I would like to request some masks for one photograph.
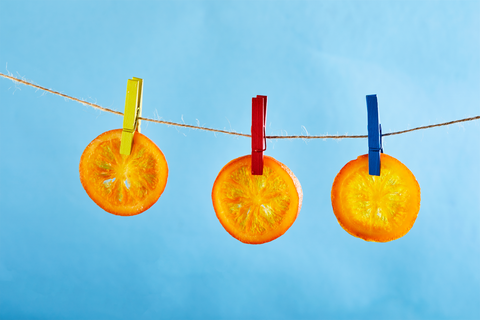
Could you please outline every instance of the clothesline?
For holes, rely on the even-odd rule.
[[[25,85],[29,86],[57,95],[103,111],[123,116],[123,113],[118,111],[107,108],[55,91],[32,83],[6,74],[0,73],[0,76]],[[139,117],[140,120],[169,125],[207,131],[233,135],[247,137],[251,137],[251,135],[224,130],[203,127],[161,120],[159,120],[143,117]],[[289,135],[284,136],[266,136],[267,139],[334,139],[357,138],[367,138],[368,135],[310,135]],[[467,118],[436,124],[417,127],[410,129],[382,134],[383,137],[388,136],[401,134],[409,132],[437,127],[450,125],[458,123],[476,120],[480,119],[480,116],[476,116]]]

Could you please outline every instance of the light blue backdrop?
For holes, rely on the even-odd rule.
[[[346,163],[367,151],[367,139],[269,141],[266,153],[287,165],[300,180],[304,194],[303,207],[294,225],[281,238],[261,246],[244,245],[230,236],[217,221],[211,202],[211,189],[218,172],[228,161],[251,152],[249,139],[144,122],[142,131],[164,151],[170,170],[166,191],[151,209],[135,217],[119,217],[106,213],[90,200],[79,181],[78,166],[83,149],[99,134],[122,126],[122,118],[0,78],[0,319],[480,319],[480,120],[384,138],[384,151],[402,161],[415,175],[422,189],[421,209],[415,225],[404,238],[385,244],[369,243],[348,235],[338,224],[331,208],[330,193],[334,177]],[[123,112],[127,79],[134,76],[144,78],[143,116],[249,133],[251,122],[251,98],[258,94],[268,95],[267,134],[358,134],[366,134],[366,94],[377,93],[384,133],[480,115],[480,1],[245,1],[139,2],[127,1],[0,1],[0,69],[52,89]]]

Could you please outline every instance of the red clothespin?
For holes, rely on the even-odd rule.
[[[263,153],[266,149],[266,141],[265,128],[266,118],[267,100],[267,96],[256,95],[257,97],[252,98],[252,125],[251,129],[252,139],[252,175],[263,175]]]

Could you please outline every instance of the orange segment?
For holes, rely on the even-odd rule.
[[[149,139],[141,133],[135,132],[133,141],[131,154],[127,156],[119,153],[122,129],[118,129],[103,133],[91,142],[83,152],[80,162],[80,180],[86,192],[94,202],[106,211],[118,215],[127,216],[139,214],[152,206],[158,199],[165,189],[168,175],[168,168],[166,160],[160,149]]]
[[[406,166],[396,159],[385,154],[381,154],[381,176],[370,176],[368,172],[368,155],[362,155],[346,164],[337,175],[333,184],[331,195],[333,210],[340,225],[350,234],[368,241],[381,242],[391,241],[402,237],[412,228],[420,208],[420,187],[413,174]]]
[[[259,244],[271,241],[283,235],[294,222],[301,208],[303,194],[299,181],[285,165],[270,157],[264,155],[264,166],[263,175],[251,175],[251,154],[231,161],[221,170],[215,181],[212,192],[212,197],[214,209],[221,224],[233,237],[245,243],[254,244]]]

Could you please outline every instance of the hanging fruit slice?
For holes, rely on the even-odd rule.
[[[127,216],[136,215],[150,208],[158,199],[164,190],[166,185],[168,174],[168,168],[166,160],[160,149],[149,139],[141,133],[135,132],[130,155],[121,155],[119,151],[122,132],[122,128],[103,133],[91,142],[83,152],[80,162],[80,180],[86,192],[95,203],[106,211],[116,215]]]
[[[263,175],[251,175],[251,154],[231,161],[221,170],[215,181],[212,192],[212,197],[214,209],[221,224],[232,236],[242,242],[250,244],[259,244],[271,241],[283,235],[294,222],[301,208],[303,194],[299,181],[285,165],[270,157],[264,155],[264,164]]]
[[[368,241],[379,242],[388,242],[404,236],[413,226],[420,208],[420,187],[411,171],[397,159],[382,153],[381,158],[381,169],[380,176],[370,176],[368,170],[368,155],[362,155],[346,164],[337,175],[332,186],[331,197],[333,210],[340,225],[349,233],[354,236]]]

